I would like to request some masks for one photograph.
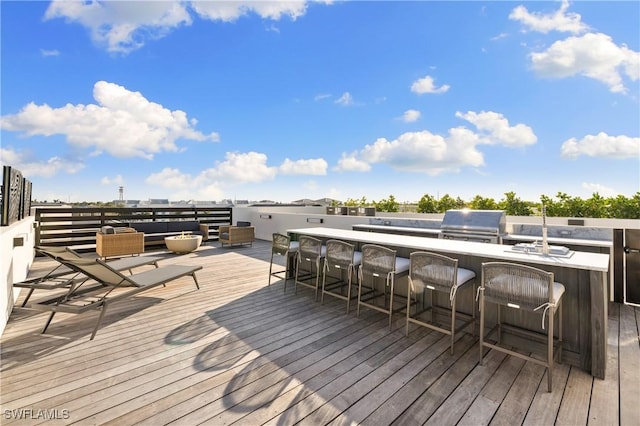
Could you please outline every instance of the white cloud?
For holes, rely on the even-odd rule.
[[[265,27],[265,28],[267,32],[273,32],[279,34],[280,32],[280,30],[276,25],[272,24]]]
[[[277,174],[277,168],[268,166],[266,154],[255,152],[242,153],[228,152],[223,162],[219,162],[214,168],[206,170],[202,173],[202,177],[206,179],[218,179],[230,182],[241,183],[255,183],[273,179]]]
[[[464,113],[456,112],[456,117],[464,119],[476,126],[480,133],[482,143],[503,145],[512,147],[530,145],[537,143],[537,138],[533,131],[530,127],[523,124],[518,124],[514,126],[510,126],[509,122],[502,114],[490,111],[487,112],[483,111],[479,113],[471,111]]]
[[[44,161],[35,159],[26,153],[10,149],[0,148],[0,160],[3,165],[10,165],[21,171],[24,176],[28,178],[37,177],[41,177],[50,178],[61,172],[70,174],[74,174],[85,168],[85,164],[79,161],[65,159],[58,157],[52,157]]]
[[[117,157],[139,157],[150,159],[158,152],[176,152],[180,150],[175,142],[179,139],[202,141],[216,141],[220,139],[216,133],[205,135],[194,129],[197,120],[189,120],[185,112],[178,110],[172,111],[159,104],[148,101],[140,92],[132,92],[121,86],[99,80],[94,86],[94,97],[98,104],[76,105],[68,104],[59,108],[53,108],[47,105],[28,104],[17,114],[0,117],[0,126],[3,130],[23,132],[26,136],[64,134],[68,142],[76,147],[95,150],[97,154],[105,152]]]
[[[357,158],[357,153],[347,154],[343,153],[342,156],[334,170],[340,172],[350,171],[365,172],[371,170],[371,166],[365,161],[361,160]]]
[[[57,50],[52,50],[40,49],[41,54],[43,57],[54,56],[59,56],[60,54],[61,53]]]
[[[421,115],[420,111],[410,109],[406,111],[405,111],[402,117],[401,118],[405,123],[409,123],[417,121],[421,116]]]
[[[292,175],[326,175],[328,165],[326,161],[320,158],[316,159],[301,160],[293,161],[287,158],[279,167],[279,172],[283,174]]]
[[[96,44],[103,46],[110,52],[126,54],[143,46],[146,41],[161,38],[178,28],[192,23],[192,12],[201,18],[216,21],[232,22],[243,16],[253,13],[264,19],[276,21],[284,17],[294,20],[306,13],[308,1],[304,0],[270,1],[186,1],[176,0],[154,1],[93,1],[89,2],[58,0],[53,0],[45,12],[45,20],[60,18],[72,23],[77,23],[88,29],[92,39]],[[269,32],[278,29],[274,27],[268,27]]]
[[[331,97],[331,94],[329,94],[321,93],[323,94],[319,94],[314,97],[314,101],[320,101]]]
[[[537,12],[529,12],[526,7],[520,5],[513,9],[509,16],[509,19],[520,22],[529,30],[544,33],[548,33],[552,31],[567,32],[575,34],[581,33],[587,31],[590,27],[581,21],[581,15],[573,12],[567,12],[569,6],[569,2],[564,0],[558,10],[550,14],[545,14]]]
[[[207,171],[202,172],[199,176],[194,177],[190,174],[181,172],[180,170],[173,168],[165,168],[159,172],[149,175],[145,181],[148,184],[158,186],[170,192],[170,198],[177,200],[181,199],[214,200],[224,197],[224,192],[222,188],[223,184],[214,178],[206,176]]]
[[[115,177],[111,178],[107,176],[103,177],[101,180],[101,184],[106,185],[122,185],[124,184],[124,180],[122,176],[120,175],[116,175]]]
[[[510,126],[508,120],[501,114],[489,111],[477,113],[470,111],[464,114],[457,112],[456,116],[464,119],[476,126],[477,132],[463,127],[451,128],[446,136],[434,134],[426,130],[418,132],[407,132],[392,141],[382,137],[360,150],[350,154],[343,153],[335,169],[339,171],[370,171],[372,164],[381,163],[400,171],[424,173],[434,175],[445,173],[458,172],[465,167],[481,167],[485,165],[483,153],[478,150],[479,145],[500,145],[510,147],[522,146],[536,143],[537,139],[531,128],[523,124]]]
[[[439,87],[435,86],[433,77],[427,75],[423,78],[419,79],[412,83],[411,90],[412,92],[420,94],[429,93],[444,93],[449,90],[450,86],[445,84]]]
[[[556,42],[546,51],[530,54],[533,70],[543,77],[552,78],[562,78],[577,75],[581,75],[595,79],[608,85],[611,92],[626,93],[622,77],[623,73],[634,82],[640,78],[640,52],[635,52],[624,45],[620,46],[616,45],[608,35],[597,33],[589,33],[579,37],[572,37]]]
[[[89,2],[53,0],[45,13],[45,19],[63,18],[68,22],[78,23],[85,27],[89,30],[92,40],[100,46],[105,46],[109,52],[127,53],[144,45],[146,39],[154,39],[161,38],[174,29],[184,25],[190,25],[192,21],[187,8],[187,3],[178,0],[157,2],[145,1],[130,2],[122,1],[95,1]]]
[[[562,156],[568,158],[576,158],[582,155],[593,157],[597,157],[619,159],[633,158],[637,159],[640,158],[640,137],[618,136],[611,136],[603,132],[596,135],[588,135],[579,140],[572,138],[564,142],[561,149]]]
[[[257,1],[192,1],[191,6],[200,16],[207,19],[224,21],[227,22],[234,21],[241,17],[250,13],[254,13],[262,18],[274,20],[278,20],[285,16],[287,16],[294,20],[306,13],[307,5],[307,0],[267,1]]]
[[[489,39],[492,41],[497,41],[501,39],[509,37],[509,34],[503,32]]]
[[[588,191],[589,195],[596,193],[604,197],[614,197],[621,194],[620,192],[613,189],[600,184],[583,182],[581,186],[584,189]]]
[[[161,172],[152,174],[146,178],[145,182],[152,185],[156,185],[164,188],[173,189],[184,189],[189,188],[193,179],[190,174],[185,174],[174,168],[164,168]]]
[[[333,101],[337,104],[344,106],[349,106],[354,105],[354,101],[352,96],[349,92],[345,92],[341,95],[342,96],[335,101]]]
[[[450,129],[448,137],[433,134],[429,131],[413,132],[404,133],[394,140],[390,141],[384,138],[379,138],[374,144],[365,146],[359,154],[364,162],[371,163],[383,163],[402,171],[426,173],[430,175],[436,175],[446,172],[457,172],[463,167],[467,166],[478,167],[484,164],[483,155],[474,147],[478,142],[477,136],[472,132],[463,128]]]
[[[149,175],[145,180],[147,184],[160,186],[165,189],[173,191],[170,195],[175,199],[214,199],[224,197],[225,189],[233,185],[252,184],[257,184],[274,179],[278,174],[295,175],[326,175],[327,164],[324,159],[314,159],[293,161],[286,159],[280,167],[272,167],[267,165],[267,157],[265,153],[251,152],[244,153],[232,152],[227,152],[224,161],[217,162],[214,167],[203,170],[196,177],[174,168],[166,168],[157,173]]]

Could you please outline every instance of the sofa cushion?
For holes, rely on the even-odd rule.
[[[167,232],[178,232],[187,231],[200,232],[200,223],[197,221],[174,221],[170,222],[167,222]]]
[[[137,232],[142,232],[146,234],[161,233],[167,232],[167,222],[134,222],[130,224],[132,228],[136,229]]]

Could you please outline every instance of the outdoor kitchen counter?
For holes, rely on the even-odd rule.
[[[578,366],[591,373],[594,377],[604,378],[606,373],[607,349],[607,282],[609,266],[609,254],[575,251],[570,257],[548,256],[511,251],[511,246],[505,245],[450,240],[319,227],[309,228],[291,229],[287,231],[294,241],[300,235],[312,236],[325,240],[333,238],[354,243],[358,246],[369,243],[392,247],[398,251],[398,256],[408,257],[412,251],[430,251],[444,254],[458,259],[460,267],[475,271],[479,283],[482,263],[490,261],[506,261],[534,266],[554,273],[555,280],[564,284],[566,290],[563,299],[563,333],[564,341],[563,362]],[[505,317],[509,321],[527,328],[536,329],[540,327],[540,319],[521,312],[509,312]]]
[[[547,241],[551,244],[560,245],[580,246],[604,248],[609,249],[613,247],[613,242],[605,240],[581,239],[573,238],[549,237]],[[541,241],[541,236],[523,235],[513,234],[509,234],[503,238],[503,241],[526,242]]]
[[[439,234],[441,233],[439,228],[427,228],[403,226],[382,225],[360,224],[351,225],[354,231],[377,232],[392,234],[410,235],[430,237],[434,238],[438,238]]]
[[[363,224],[356,224],[351,227],[355,231],[382,232],[380,233],[407,235],[431,237],[436,239],[441,233],[440,228],[427,228],[403,226]],[[561,245],[580,246],[610,249],[613,245],[613,241],[586,239],[554,237],[548,237],[549,244]],[[541,236],[513,234],[508,234],[502,237],[503,241],[511,243],[541,241]]]

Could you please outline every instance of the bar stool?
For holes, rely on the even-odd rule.
[[[297,263],[295,275],[294,289],[294,293],[297,293],[297,286],[302,285],[315,290],[314,302],[316,300],[319,292],[321,260],[325,257],[326,251],[326,246],[322,244],[322,240],[309,236],[299,236],[299,248],[297,254]],[[308,269],[304,268],[308,265]],[[301,269],[303,273],[300,275]]]
[[[349,313],[350,307],[350,303],[352,296],[353,276],[354,269],[360,265],[362,257],[362,253],[355,250],[355,245],[333,239],[326,242],[326,255],[324,260],[321,301],[323,305],[325,294],[347,301],[346,313]],[[345,272],[347,277],[342,277]],[[346,287],[346,295],[343,293]]]
[[[554,358],[554,313],[558,310],[558,334],[557,345],[558,363],[562,360],[562,299],[565,289],[563,285],[554,281],[554,274],[543,270],[528,266],[503,262],[488,262],[482,264],[482,282],[478,290],[480,313],[480,365],[483,359],[483,348],[488,347],[546,367],[548,379],[548,391],[552,392],[552,381]],[[502,328],[508,328],[536,339],[546,340],[546,360],[542,360],[507,349],[501,345]],[[532,312],[542,311],[542,333],[528,332],[513,326],[502,325],[501,312],[502,305],[512,309],[520,309]],[[497,328],[498,336],[496,344],[485,341],[484,325],[485,319],[485,302],[497,304],[497,325],[489,334]],[[548,317],[547,329],[545,333],[545,316]]]
[[[287,280],[293,275],[295,278],[295,273],[291,274],[291,267],[296,268],[295,262],[290,261],[295,260],[295,256],[298,250],[299,244],[297,241],[292,242],[289,236],[278,233],[274,233],[272,237],[272,246],[269,273],[269,281],[268,285],[270,285],[272,276],[277,278],[284,279],[284,288],[286,292],[286,288]],[[273,262],[274,256],[283,256],[285,260],[285,269],[283,270],[273,271]],[[284,273],[283,278],[279,275]]]
[[[410,260],[406,258],[400,257],[396,257],[396,251],[385,247],[373,244],[366,244],[362,246],[362,259],[359,271],[359,276],[357,316],[359,316],[361,305],[384,313],[389,314],[389,327],[392,328],[392,314],[406,308],[406,303],[402,303],[400,308],[394,310],[394,299],[395,295],[394,286],[396,276],[402,275],[408,273]],[[382,289],[379,288],[380,280],[384,278],[384,284]],[[384,297],[382,304],[375,302]],[[366,288],[367,292],[363,294],[363,288]]]
[[[456,301],[458,290],[462,288],[469,288],[474,289],[474,285],[467,285],[475,282],[476,273],[470,270],[458,267],[458,260],[439,254],[427,252],[413,252],[410,256],[410,263],[408,285],[406,335],[408,336],[410,323],[426,327],[450,336],[450,351],[453,356],[454,350],[455,333],[465,328],[471,323],[475,337],[475,303],[472,290],[472,315],[463,314],[456,311]],[[434,319],[434,310],[447,309],[450,313],[450,325],[448,329],[441,326]],[[443,292],[449,296],[449,307],[445,308],[434,305],[434,299],[433,292]],[[420,312],[416,306],[413,316],[411,312],[412,297],[414,294],[416,303],[419,293],[423,293],[423,308]],[[424,308],[424,295],[427,290],[430,296],[430,306]],[[466,317],[463,323],[456,326],[456,315]],[[431,312],[428,320],[420,315],[427,311]]]

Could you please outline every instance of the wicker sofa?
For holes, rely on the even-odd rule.
[[[128,225],[140,233],[144,233],[144,243],[146,246],[151,245],[165,245],[164,238],[168,236],[179,235],[184,232],[194,235],[201,235],[203,243],[209,239],[209,226],[196,221],[151,221],[149,222],[133,222]]]
[[[247,244],[251,245],[255,240],[255,227],[245,225],[239,226],[221,225],[219,228],[219,240],[223,248],[225,244],[231,245],[238,244]]]

